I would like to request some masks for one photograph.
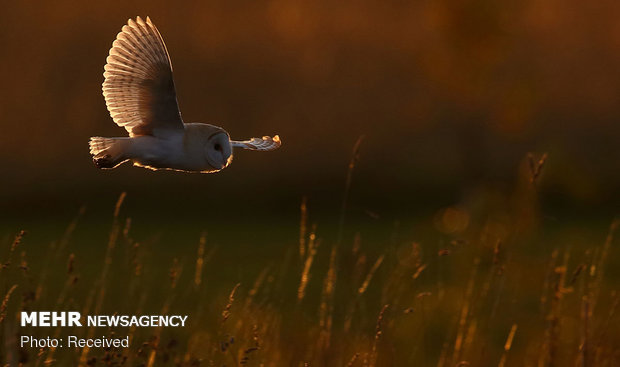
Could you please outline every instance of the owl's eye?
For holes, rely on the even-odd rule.
[[[218,143],[217,142],[214,146],[214,149],[217,151],[222,151],[222,146]]]

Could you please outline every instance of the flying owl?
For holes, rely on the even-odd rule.
[[[281,144],[279,136],[258,138],[242,141],[233,141],[223,128],[203,123],[184,123],[178,106],[170,58],[163,40],[158,30],[148,17],[144,20],[139,17],[135,20],[130,19],[117,36],[107,57],[102,88],[107,107],[115,123],[127,130],[129,137],[91,137],[89,144],[94,163],[98,168],[109,169],[114,168],[129,160],[133,165],[156,170],[164,169],[191,172],[212,173],[222,170],[231,163],[234,147],[265,151],[277,149]]]

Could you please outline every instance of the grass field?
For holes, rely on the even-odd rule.
[[[252,223],[231,223],[205,234],[199,222],[171,225],[142,222],[124,210],[123,203],[132,199],[122,194],[104,222],[89,220],[88,211],[80,211],[72,222],[60,224],[53,220],[26,229],[26,233],[6,233],[0,254],[3,265],[0,271],[2,292],[0,360],[6,365],[47,365],[312,366],[615,366],[620,364],[620,320],[618,316],[620,276],[617,245],[618,220],[582,218],[573,221],[546,217],[536,190],[536,180],[525,174],[509,197],[465,201],[422,216],[372,226],[348,219],[346,198],[340,215],[326,223],[312,214],[312,202],[301,197],[297,218],[277,219],[261,218]],[[80,311],[84,315],[129,315],[172,314],[189,315],[187,328],[20,328],[20,310]],[[19,348],[19,335],[48,336],[130,336],[131,345],[129,349]]]

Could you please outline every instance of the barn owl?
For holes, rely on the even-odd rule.
[[[163,169],[190,172],[212,173],[222,170],[231,163],[234,147],[265,151],[277,149],[281,144],[279,136],[258,138],[242,141],[233,141],[225,130],[213,125],[201,123],[184,123],[178,107],[170,57],[160,33],[148,16],[145,20],[138,17],[135,21],[130,19],[117,36],[107,57],[102,88],[107,107],[115,123],[127,130],[129,137],[91,137],[89,144],[94,163],[99,168],[112,169],[127,161],[134,165],[155,170]]]

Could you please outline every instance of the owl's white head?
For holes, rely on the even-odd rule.
[[[219,170],[228,166],[232,160],[232,147],[228,133],[222,129],[218,129],[217,131],[210,135],[205,146],[205,153],[208,163],[214,168]]]

